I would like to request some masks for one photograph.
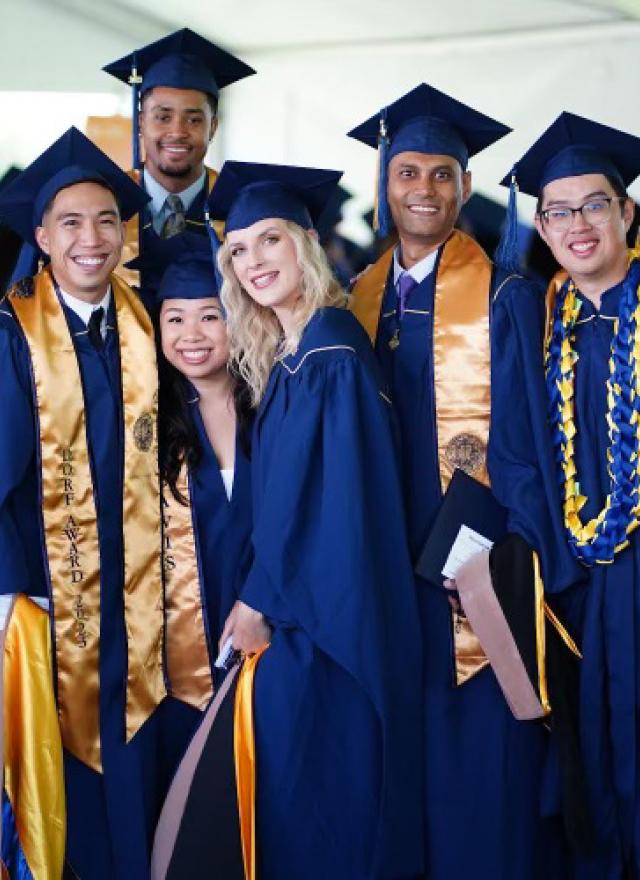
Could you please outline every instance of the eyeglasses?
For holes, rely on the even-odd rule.
[[[569,229],[573,222],[574,215],[579,213],[587,224],[594,226],[603,226],[610,220],[612,211],[612,203],[619,203],[626,200],[621,197],[600,197],[589,201],[577,208],[561,205],[540,211],[540,215],[545,223],[550,227],[557,230]]]

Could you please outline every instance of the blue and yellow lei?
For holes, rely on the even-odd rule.
[[[585,524],[579,516],[588,499],[581,494],[575,459],[576,432],[574,396],[575,370],[578,355],[573,346],[575,340],[574,327],[582,305],[572,281],[567,282],[557,296],[546,354],[546,378],[549,400],[549,416],[563,500],[564,521],[572,551],[579,560],[589,565],[612,562],[616,553],[628,545],[629,537],[639,524],[640,503],[640,263],[633,252],[631,265],[624,282],[611,346],[610,373],[607,383],[609,445],[607,451],[607,465],[610,487],[604,506],[597,515]]]

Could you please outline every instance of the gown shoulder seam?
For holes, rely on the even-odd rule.
[[[356,350],[353,346],[347,345],[334,345],[330,346],[325,346],[311,349],[305,353],[296,366],[292,368],[287,365],[284,360],[279,363],[292,375],[298,371],[308,357],[313,354],[327,351],[344,350],[349,351],[355,354]]]

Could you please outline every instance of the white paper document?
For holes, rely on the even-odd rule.
[[[465,525],[462,525],[449,553],[442,570],[442,575],[447,578],[453,579],[461,566],[480,551],[485,550],[490,550],[493,545],[493,541]]]
[[[235,653],[233,646],[233,638],[231,635],[226,641],[214,664],[215,667],[221,669],[228,669]]]

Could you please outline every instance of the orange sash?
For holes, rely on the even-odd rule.
[[[43,526],[51,588],[59,715],[63,743],[70,752],[93,769],[101,771],[99,707],[100,593],[100,556],[97,515],[86,430],[85,404],[79,364],[64,313],[57,296],[49,267],[34,277],[33,294],[24,297],[17,286],[7,294],[30,351],[39,435]],[[161,563],[160,500],[157,454],[157,377],[152,324],[135,293],[112,275],[112,293],[115,303],[121,360],[124,431],[123,535],[124,541],[124,600],[128,653],[126,731],[129,741],[165,695],[162,662],[163,622]]]
[[[205,709],[214,694],[211,665],[201,594],[202,577],[198,561],[198,550],[194,527],[192,507],[183,505],[175,499],[169,488],[165,486],[163,490],[163,557],[167,637],[166,642],[167,668],[170,694],[201,710]],[[182,497],[191,498],[186,466],[182,467],[177,487]]]
[[[256,841],[255,818],[256,764],[255,740],[253,716],[254,686],[256,668],[260,658],[268,646],[264,645],[256,654],[246,657],[239,674],[236,695],[234,719],[234,745],[237,793],[240,823],[240,831],[246,880],[256,880]]]
[[[446,491],[455,467],[460,468],[484,484],[489,484],[486,462],[491,403],[489,314],[492,264],[482,248],[470,236],[455,230],[445,244],[438,265],[434,300],[433,347],[434,385],[438,447],[438,463],[442,492]],[[356,282],[352,297],[352,310],[375,344],[382,303],[393,256],[392,247]],[[489,663],[466,618],[455,613],[452,621],[457,684],[461,684]]]

